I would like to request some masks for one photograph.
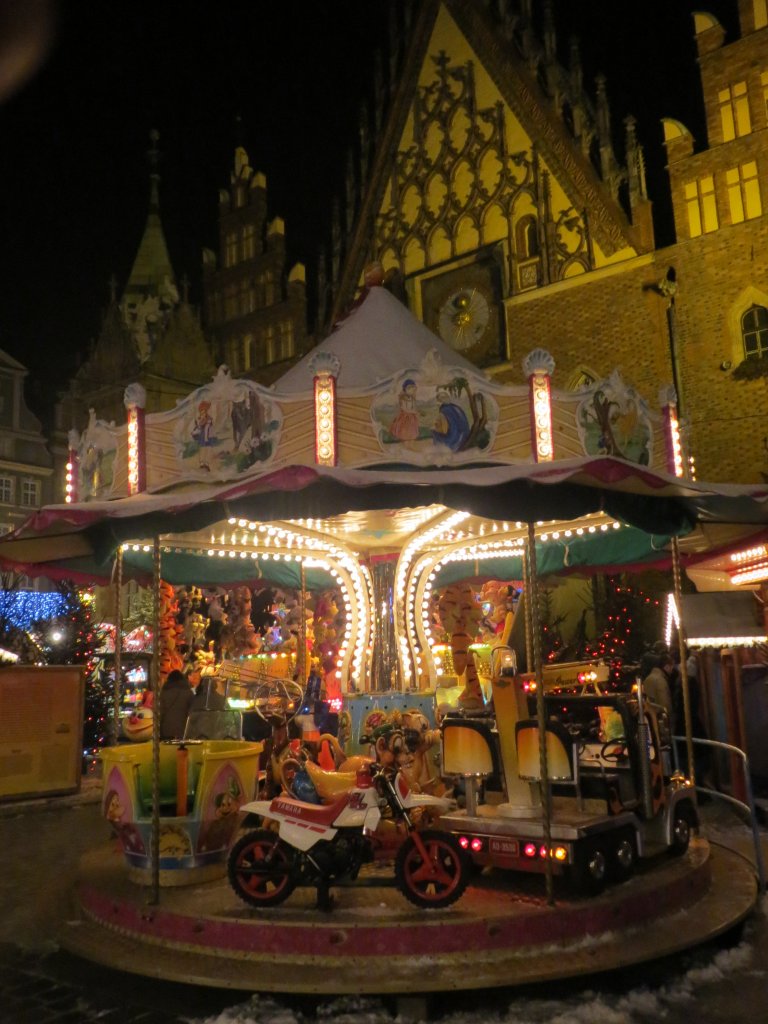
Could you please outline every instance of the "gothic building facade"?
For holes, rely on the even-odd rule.
[[[576,389],[616,370],[652,403],[662,389],[674,388],[699,478],[735,482],[757,482],[768,474],[768,17],[766,0],[734,0],[741,32],[730,40],[713,16],[697,12],[693,21],[706,117],[706,138],[697,148],[687,126],[667,118],[663,125],[676,240],[672,245],[657,247],[642,149],[633,118],[624,118],[622,155],[616,153],[605,80],[598,78],[594,93],[587,89],[578,48],[571,44],[566,67],[558,60],[557,29],[550,0],[422,0],[390,5],[388,59],[372,63],[373,105],[361,109],[356,161],[347,160],[344,202],[334,204],[330,245],[319,261],[315,328],[310,332],[304,265],[288,266],[284,222],[268,215],[266,178],[251,167],[246,149],[237,146],[228,186],[219,193],[219,252],[204,252],[202,323],[172,269],[159,215],[157,153],[153,146],[149,218],[128,283],[120,295],[114,287],[99,338],[57,405],[54,450],[58,467],[56,494],[62,495],[67,430],[84,427],[92,407],[103,420],[122,420],[124,386],[137,381],[146,388],[148,411],[168,408],[225,363],[233,374],[271,383],[328,331],[356,296],[369,262],[382,262],[388,285],[430,328],[472,361],[502,381],[523,381],[521,360],[532,348],[546,348],[556,360],[555,386]]]
[[[24,394],[24,383],[28,372],[25,367],[0,349],[0,534],[5,534],[19,526],[35,508],[54,500],[53,483],[53,463],[40,422],[27,407]]]
[[[229,189],[222,189],[219,196],[219,254],[204,250],[204,304],[206,328],[220,361],[226,364],[232,373],[270,383],[308,348],[305,268],[299,262],[287,271],[285,225],[281,218],[268,219],[266,177],[251,168],[245,148],[237,147]]]
[[[729,42],[714,16],[697,12],[694,23],[707,125],[706,143],[695,152],[691,133],[680,122],[663,121],[676,235],[673,246],[656,247],[643,156],[634,120],[626,117],[622,160],[614,151],[605,82],[599,78],[594,100],[585,91],[579,52],[572,46],[568,68],[559,64],[552,4],[544,1],[534,30],[535,0],[512,3],[424,0],[408,25],[408,42],[392,80],[391,98],[350,228],[335,246],[343,252],[332,285],[331,322],[352,300],[368,263],[379,260],[411,308],[448,343],[501,380],[522,381],[521,358],[533,348],[546,348],[556,360],[556,386],[575,388],[617,370],[652,402],[663,386],[675,388],[699,478],[737,482],[760,481],[768,471],[768,148],[768,17],[765,0],[738,0],[740,37]]]

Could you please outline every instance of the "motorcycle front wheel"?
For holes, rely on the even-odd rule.
[[[407,838],[398,852],[395,865],[395,877],[398,888],[411,903],[422,908],[440,908],[448,906],[460,898],[468,885],[469,875],[467,858],[455,838],[451,834],[435,830],[425,830],[418,833],[427,855],[426,861],[412,835]]]
[[[293,851],[280,840],[276,833],[263,829],[246,833],[233,847],[228,857],[228,878],[231,886],[241,899],[253,906],[260,907],[274,906],[286,900],[296,887],[293,858]]]

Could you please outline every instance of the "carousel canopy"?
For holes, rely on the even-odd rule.
[[[466,537],[477,542],[499,528],[511,545],[534,522],[539,537],[554,537],[557,524],[588,518],[582,532],[542,553],[545,571],[564,572],[591,565],[607,568],[658,561],[670,536],[697,536],[691,552],[707,550],[701,528],[729,522],[745,535],[768,523],[768,486],[715,485],[686,480],[672,396],[663,397],[661,411],[654,411],[617,373],[578,392],[550,392],[554,364],[546,352],[535,350],[522,363],[529,385],[506,386],[491,380],[435,336],[385,289],[372,286],[330,336],[269,389],[230,375],[226,368],[167,412],[144,416],[137,388],[126,388],[127,424],[117,427],[92,417],[83,436],[70,441],[76,502],[42,508],[17,531],[0,540],[0,561],[23,567],[31,574],[101,580],[109,576],[113,555],[122,545],[127,569],[140,576],[149,572],[147,544],[162,539],[166,578],[241,582],[255,577],[289,585],[318,567],[312,565],[313,544],[335,545],[351,558],[394,558],[412,536],[430,529],[431,518],[452,512],[462,515]],[[275,559],[263,544],[232,539],[233,524],[274,524],[293,545]]]

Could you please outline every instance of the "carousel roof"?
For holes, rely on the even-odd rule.
[[[348,315],[340,321],[329,336],[279,379],[274,386],[276,391],[285,395],[311,392],[318,358],[331,357],[339,360],[338,387],[347,391],[371,388],[385,378],[398,375],[406,368],[417,365],[433,351],[446,363],[463,368],[474,374],[478,373],[477,367],[447,345],[423,324],[397,299],[384,287],[373,287],[366,290]]]

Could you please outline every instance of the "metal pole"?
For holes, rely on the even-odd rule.
[[[297,669],[299,676],[299,681],[303,687],[306,686],[307,681],[311,668],[311,664],[307,664],[306,617],[305,597],[306,579],[305,567],[302,561],[300,568],[300,613],[301,617],[300,622],[299,647],[300,647]]]
[[[532,622],[531,604],[530,583],[531,578],[529,557],[527,544],[522,557],[524,596],[523,606],[524,610],[525,640],[526,646],[526,671],[529,672],[533,671],[534,662],[533,651]]]
[[[548,776],[546,724],[546,713],[544,699],[544,687],[540,635],[538,583],[536,561],[534,523],[528,523],[529,588],[530,595],[533,658],[536,683],[536,704],[539,741],[543,835],[547,853],[545,860],[545,877],[547,901],[549,905],[554,905],[553,875],[551,859],[549,855],[551,848],[551,798]]]
[[[153,707],[152,758],[152,827],[151,850],[151,893],[149,902],[155,905],[159,903],[159,864],[160,856],[159,845],[160,823],[160,719],[162,698],[159,684],[160,644],[160,596],[161,558],[159,537],[155,535],[153,547],[153,641],[150,684],[154,697]]]
[[[672,539],[672,560],[674,596],[677,608],[679,620],[678,631],[678,643],[684,712],[684,722],[688,767],[688,775],[691,782],[695,787],[695,768],[692,737],[692,728],[689,681],[687,671],[685,638],[682,611],[680,559],[678,539],[675,535]]]
[[[122,684],[122,605],[121,600],[123,564],[122,547],[118,547],[115,558],[114,585],[114,657],[113,661],[114,675],[113,710],[113,746],[118,744],[120,732],[120,719]]]

